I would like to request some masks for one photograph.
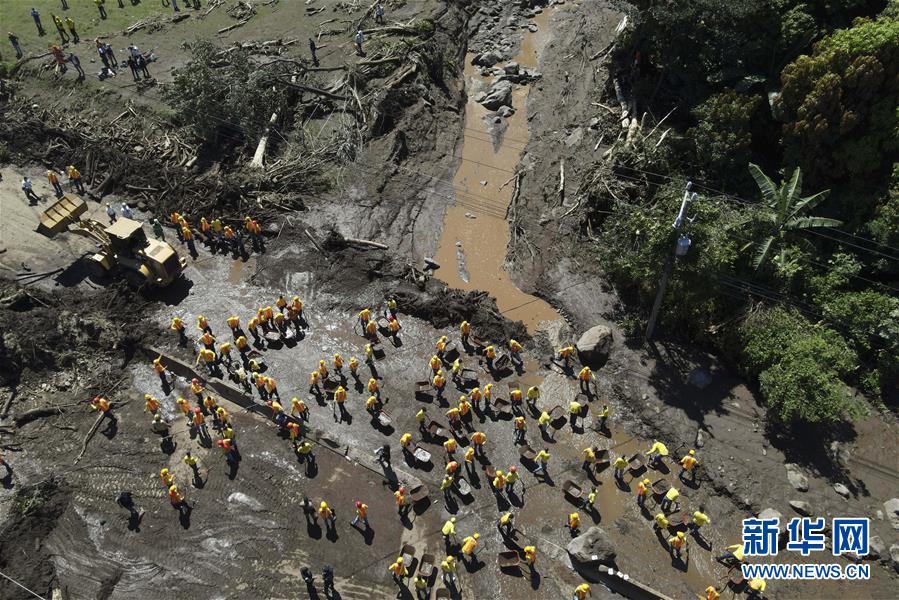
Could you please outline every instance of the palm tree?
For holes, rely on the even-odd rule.
[[[840,226],[842,221],[823,217],[809,216],[804,214],[813,209],[827,196],[829,189],[804,198],[801,197],[802,180],[801,170],[797,167],[789,181],[783,181],[779,189],[774,183],[756,164],[750,163],[749,170],[761,192],[762,198],[769,209],[761,212],[760,219],[771,234],[760,243],[753,262],[754,269],[758,270],[771,252],[773,247],[781,247],[776,259],[779,267],[784,267],[788,261],[788,250],[782,245],[788,233],[816,228],[826,228]],[[752,245],[750,242],[744,249]]]

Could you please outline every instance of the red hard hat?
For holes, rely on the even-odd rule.
[[[515,466],[511,466],[509,470],[513,473],[517,472],[517,467]]]
[[[201,409],[199,407],[195,407],[197,408],[194,408],[194,413],[201,413]]]
[[[357,508],[361,508],[362,504],[362,502],[357,500],[355,504]]]
[[[198,379],[197,378],[193,378],[192,381],[192,383],[198,383]]]
[[[402,486],[399,488],[399,492],[401,493],[405,493],[406,490],[404,486]]]

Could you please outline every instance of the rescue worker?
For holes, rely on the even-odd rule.
[[[181,236],[184,241],[187,245],[189,253],[193,256],[197,256],[197,252],[195,246],[193,233],[189,227],[181,227]]]
[[[578,512],[573,512],[568,515],[567,525],[570,531],[572,537],[578,536],[580,521],[580,516]]]
[[[359,322],[363,331],[364,331],[370,319],[371,315],[371,310],[366,307],[358,313]]]
[[[509,344],[510,358],[512,362],[518,365],[524,364],[521,358],[520,353],[523,349],[520,343],[514,339],[510,339]]]
[[[415,417],[420,431],[424,436],[427,432],[427,426],[426,422],[428,417],[427,416],[426,408],[422,408],[416,413]]]
[[[351,521],[351,526],[355,527],[357,523],[361,520],[364,524],[366,529],[370,529],[370,525],[367,517],[368,505],[359,500],[355,501],[355,516],[352,522]]]
[[[548,426],[551,421],[551,417],[549,413],[545,411],[541,411],[541,413],[538,419],[538,427],[540,430],[543,437],[548,436]]]
[[[510,390],[510,399],[512,410],[514,414],[522,414],[521,403],[522,405],[522,393],[519,388],[515,388]]]
[[[530,567],[531,571],[535,571],[535,565],[537,557],[537,551],[536,547],[532,545],[528,545],[523,548],[523,551],[526,564]]]
[[[388,328],[392,337],[396,340],[398,339],[398,335],[401,329],[401,326],[398,321],[395,317],[392,318],[388,317]]]
[[[447,475],[452,477],[454,481],[455,481],[459,467],[459,463],[455,460],[451,460],[446,464],[445,468],[445,472]]]
[[[370,413],[373,416],[377,416],[381,409],[382,405],[376,396],[369,396],[366,401],[365,404],[366,411]]]
[[[168,493],[172,506],[180,511],[184,506],[185,503],[184,496],[181,494],[176,485],[171,485],[168,490]]]
[[[312,449],[312,445],[307,441],[300,443],[296,448],[296,453],[300,462],[307,464],[307,468],[312,468],[316,463],[315,455]]]
[[[347,412],[345,408],[344,404],[347,398],[347,393],[343,386],[339,386],[335,389],[334,394],[335,410],[338,411],[341,421],[347,416]]]
[[[55,194],[57,198],[61,198],[64,192],[60,183],[58,175],[55,170],[51,169],[47,171],[47,177],[54,190]]]
[[[514,490],[515,483],[519,481],[520,477],[516,466],[511,466],[508,472],[505,477],[506,479],[506,487],[505,489],[507,494],[512,494]]]
[[[180,397],[175,401],[178,408],[187,419],[189,424],[191,421],[191,415],[192,411],[188,401],[184,397]]]
[[[494,362],[496,358],[496,352],[493,345],[488,345],[484,350],[484,352],[488,370],[492,373],[494,372]]]
[[[339,353],[335,353],[332,358],[332,363],[334,368],[338,375],[342,377],[342,370],[344,363],[343,357]]]
[[[185,465],[186,465],[192,470],[195,480],[200,478],[197,463],[198,465],[198,459],[192,455],[190,451],[187,451],[185,455],[182,459]]]
[[[438,357],[442,360],[448,343],[448,337],[444,335],[439,338],[435,345],[436,352]]]
[[[238,316],[233,315],[228,317],[226,321],[233,334],[236,339],[240,330],[240,320]]]
[[[614,477],[618,482],[623,481],[624,472],[628,467],[628,463],[627,459],[623,456],[618,456],[613,463],[614,469]]]
[[[461,412],[458,407],[451,407],[445,414],[449,421],[450,426],[454,429],[458,429],[460,422]],[[459,401],[464,401],[465,396],[461,396]]]
[[[575,351],[575,347],[569,344],[569,345],[558,349],[558,355],[560,359],[562,359],[564,366],[567,368],[569,365],[570,360]]]
[[[451,369],[451,374],[452,380],[457,386],[461,386],[462,383],[461,378],[461,371],[462,369],[459,357],[453,361]]]
[[[236,338],[235,343],[237,347],[239,352],[243,355],[250,350],[248,341],[246,337],[241,335]]]
[[[367,388],[369,393],[375,395],[380,401],[380,390],[378,382],[375,378],[371,377],[368,381]]]
[[[577,419],[581,414],[584,407],[578,402],[575,400],[570,402],[569,407],[569,414],[570,424],[573,431],[576,427],[576,423]]]
[[[514,419],[514,444],[524,444],[526,440],[527,423],[524,416],[516,416]]]
[[[661,532],[667,531],[670,524],[669,520],[664,513],[659,512],[654,517],[654,529]]]
[[[348,367],[353,378],[358,381],[358,376],[357,372],[358,366],[358,361],[354,356],[349,359]]]
[[[289,439],[296,448],[298,438],[299,438],[301,432],[301,428],[299,424],[293,421],[287,423],[286,428],[289,434]]]
[[[317,396],[321,396],[321,390],[319,384],[320,373],[317,370],[310,373],[309,382],[309,392],[313,393]]]
[[[660,504],[660,509],[666,512],[670,512],[674,504],[677,500],[679,496],[679,492],[676,487],[671,487],[666,493]]]
[[[411,446],[413,439],[411,433],[405,432],[407,433],[402,434],[399,440],[402,450],[404,454],[411,454]]]
[[[167,369],[162,363],[162,359],[161,355],[153,360],[153,368],[159,377],[162,385],[165,390],[169,384],[168,380],[166,374]]]
[[[308,421],[309,417],[308,409],[304,401],[294,396],[291,400],[291,414],[295,416],[304,421]]]
[[[197,318],[197,327],[202,331],[207,332],[211,335],[213,333],[210,326],[208,321],[205,316],[199,315]]]
[[[669,452],[665,444],[655,439],[654,442],[650,449],[645,453],[648,457],[649,466],[654,467],[661,462],[663,456],[668,456]]]
[[[532,386],[528,388],[526,395],[527,401],[529,406],[535,407],[537,401],[540,397],[540,389],[536,386]]]
[[[596,458],[596,454],[600,449],[597,447],[588,447],[581,450],[584,457],[584,461],[582,467],[589,475],[594,468],[595,470]]]
[[[215,425],[218,423],[218,417],[216,412],[218,407],[215,399],[211,396],[207,395],[203,400],[203,406],[208,413],[212,416]]]
[[[493,383],[487,383],[484,387],[483,393],[484,405],[485,411],[492,404],[493,398]]]
[[[456,581],[456,568],[455,558],[452,556],[447,556],[441,563],[442,578],[445,585],[448,587],[455,589]]]
[[[710,585],[706,588],[705,593],[705,600],[719,600],[721,594],[717,590],[715,586]]]
[[[651,487],[651,483],[649,479],[643,479],[638,485],[636,496],[637,503],[640,508],[644,508],[646,500],[650,492]]]
[[[430,596],[430,591],[428,581],[418,573],[414,578],[413,583],[416,593],[416,600],[428,600]]]
[[[452,501],[452,488],[455,482],[454,478],[450,475],[446,475],[441,481],[440,485],[440,489],[443,493],[445,502],[448,506]]]
[[[744,559],[743,544],[741,543],[727,546],[724,553],[716,557],[716,561],[723,562],[733,562],[740,565]]]
[[[203,361],[206,367],[210,374],[214,374],[216,367],[216,355],[214,351],[207,349],[201,349],[198,351],[198,355],[196,363]]]
[[[400,486],[394,493],[395,502],[399,516],[402,518],[407,514],[411,507],[411,500],[407,495],[405,486]]]
[[[457,540],[455,527],[456,517],[452,517],[444,523],[441,530],[444,539],[445,547],[447,548],[447,552]]]
[[[468,321],[463,320],[460,325],[460,333],[461,341],[463,345],[468,346],[471,327]]]
[[[761,598],[765,590],[767,585],[765,580],[759,577],[750,578],[748,585],[748,590],[747,600],[757,600]]]
[[[219,421],[222,426],[228,425],[230,422],[230,418],[229,414],[225,408],[220,406],[216,408],[216,415]]]
[[[446,381],[443,375],[443,371],[438,369],[435,374],[433,378],[433,385],[436,391],[436,395],[438,399],[442,399]]]
[[[86,194],[85,189],[83,183],[81,174],[79,170],[73,165],[69,165],[67,168],[67,174],[69,178],[70,184],[72,184],[79,194]]]
[[[590,387],[590,381],[596,379],[594,374],[589,366],[585,366],[579,371],[578,375],[580,390],[589,397],[593,396]]]
[[[588,583],[584,583],[579,585],[575,588],[574,593],[572,600],[586,600],[587,597],[591,595],[591,589]]]
[[[365,361],[368,366],[373,369],[375,357],[373,344],[367,343],[365,347],[365,352],[366,356]]]
[[[605,431],[607,428],[607,422],[610,414],[610,410],[608,404],[603,404],[601,410],[597,414],[595,418],[594,424],[594,428],[598,431]]]
[[[433,355],[429,361],[429,365],[432,371],[432,375],[436,374],[441,369],[442,363],[441,359],[437,355]]]
[[[158,411],[160,406],[158,401],[154,397],[149,394],[144,394],[145,404],[145,412],[149,412],[155,415]]]
[[[691,483],[695,481],[696,474],[695,469],[698,463],[697,459],[695,457],[695,450],[690,449],[687,455],[686,455],[680,460],[681,470],[678,477],[683,480],[685,474],[689,473]]]
[[[540,474],[544,476],[548,475],[547,472],[547,464],[551,456],[548,450],[548,447],[544,447],[541,451],[539,451],[535,457],[535,462],[538,464],[534,472],[535,475]]]
[[[408,571],[404,563],[404,559],[400,555],[388,569],[392,574],[394,582],[399,585],[404,585],[404,580],[408,575]]]
[[[483,458],[487,455],[483,448],[487,443],[487,435],[482,431],[476,431],[471,434],[471,443],[474,444],[474,455]]]
[[[668,542],[671,552],[675,558],[680,559],[683,551],[686,547],[687,543],[686,537],[684,532],[678,531],[676,535],[669,538]]]
[[[515,514],[510,510],[502,514],[499,519],[499,523],[497,527],[500,533],[505,537],[511,537],[512,531],[516,528],[513,522],[515,518]]]
[[[327,502],[323,500],[320,503],[318,511],[318,515],[323,521],[329,530],[335,527],[336,523],[336,515],[334,510],[330,508]]]
[[[458,443],[455,438],[450,437],[443,444],[448,460],[452,460],[458,445]]]
[[[377,340],[377,323],[373,320],[369,320],[365,327],[365,333],[368,338],[375,340]]]
[[[192,426],[197,433],[202,438],[208,438],[209,436],[208,430],[205,422],[205,418],[202,413],[201,409],[198,407],[193,409]]]
[[[204,331],[198,340],[201,343],[208,349],[213,349],[216,340],[208,331]]]
[[[475,532],[470,536],[463,538],[462,547],[463,560],[468,559],[472,565],[478,562],[476,550],[478,545],[478,541],[480,537],[479,533]]]
[[[170,488],[174,483],[174,476],[170,472],[168,468],[162,468],[159,474],[160,480],[164,488]]]
[[[710,524],[710,518],[703,511],[704,507],[700,505],[700,510],[694,511],[689,527],[694,534],[698,534],[701,527]]]
[[[464,396],[460,400],[458,406],[460,418],[468,420],[470,413],[471,409],[471,405]]]

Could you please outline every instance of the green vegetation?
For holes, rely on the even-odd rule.
[[[629,65],[638,50],[643,65],[631,88],[640,107],[648,105],[656,116],[673,110],[663,144],[654,139],[614,153],[611,170],[623,177],[615,191],[600,184],[591,188],[592,226],[603,242],[599,257],[628,305],[647,316],[662,272],[671,259],[678,233],[672,226],[687,180],[695,180],[700,198],[690,206],[690,221],[682,229],[692,240],[690,253],[677,260],[660,317],[661,331],[720,352],[756,384],[773,420],[788,424],[828,424],[862,415],[865,407],[853,400],[852,387],[895,409],[899,387],[899,107],[899,0],[745,0],[675,0],[664,3],[643,1],[619,45],[618,65]],[[636,333],[641,328],[631,319],[627,329]]]

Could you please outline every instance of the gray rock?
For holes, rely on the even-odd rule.
[[[695,440],[695,444],[697,448],[702,448],[704,445],[704,439],[703,434],[701,430],[698,430],[696,436]]]
[[[477,55],[473,58],[471,64],[479,66],[490,67],[502,60],[502,56],[495,50],[488,50]]]
[[[588,128],[593,129],[597,128],[600,123],[600,119],[597,117],[592,117],[588,123]]]
[[[899,530],[899,498],[893,498],[883,503],[884,511],[893,529]]]
[[[567,550],[573,563],[590,564],[601,564],[613,567],[617,554],[608,536],[602,528],[597,526],[591,526],[585,533],[571,540],[567,546]]]
[[[899,572],[899,544],[892,544],[889,549],[892,565],[895,570]]]
[[[576,345],[581,362],[594,367],[602,366],[608,360],[613,344],[613,337],[610,328],[604,325],[596,325],[588,330],[581,336]]]
[[[814,514],[813,509],[809,503],[804,501],[798,500],[790,500],[789,504],[795,511],[804,516],[811,516]]]
[[[787,477],[791,485],[798,491],[806,492],[809,489],[807,477],[801,473],[798,466],[792,463],[788,463],[785,465],[787,472]]]
[[[516,112],[515,109],[509,106],[501,106],[497,111],[498,115],[504,118],[507,118],[511,116]]]
[[[503,67],[504,72],[508,74],[518,74],[520,67],[518,63],[513,61],[509,63]]]
[[[786,533],[788,520],[783,517],[782,513],[772,508],[766,508],[759,513],[758,518],[763,519],[770,519],[775,518],[779,519],[779,530],[782,534]]]
[[[875,517],[876,519],[881,521],[884,519],[884,515],[883,511],[879,510],[878,509],[875,513]]]
[[[840,483],[836,483],[833,487],[836,493],[843,497],[848,499],[851,494],[849,489],[844,485]]]
[[[887,550],[885,543],[878,535],[871,535],[869,538],[869,553],[865,558],[872,560],[877,560],[886,556]]]
[[[496,110],[503,106],[511,106],[512,98],[512,84],[507,81],[500,81],[492,85],[488,91],[482,92],[475,97],[475,101],[484,106],[490,110]]]

